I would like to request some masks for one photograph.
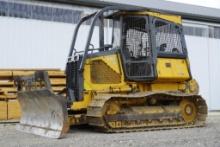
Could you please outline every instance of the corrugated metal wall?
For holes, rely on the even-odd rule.
[[[0,52],[1,50],[0,57],[1,61],[0,62],[0,68],[40,68],[44,67],[53,68],[64,68],[65,63],[70,46],[71,40],[73,34],[74,26],[76,25],[64,23],[57,23],[45,21],[34,20],[30,20],[18,18],[6,17],[0,17]]]
[[[185,21],[184,26],[185,26],[186,40],[187,45],[189,54],[189,57],[191,65],[191,69],[193,77],[199,82],[200,88],[200,92],[202,95],[207,101],[210,110],[220,110],[220,90],[218,90],[218,87],[220,87],[220,64],[219,60],[220,50],[220,29],[219,25],[215,24],[208,23],[204,23],[192,21]]]

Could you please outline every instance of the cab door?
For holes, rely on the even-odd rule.
[[[126,79],[132,81],[150,81],[155,78],[154,73],[154,69],[152,57],[152,51],[149,27],[148,22],[148,17],[142,17],[128,16],[123,18],[122,23],[122,58],[124,71]]]

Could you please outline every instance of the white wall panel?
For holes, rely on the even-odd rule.
[[[72,37],[74,28],[74,25],[63,23],[58,23],[43,21],[22,19],[16,18],[0,17],[0,52],[1,50],[0,57],[1,61],[0,62],[0,68],[46,68],[44,67],[51,68],[64,68]]]
[[[0,17],[0,41],[1,39],[0,48],[0,57],[1,61],[0,64],[0,68],[60,68],[64,69],[67,58],[71,44],[73,33],[75,28],[75,24],[71,24],[54,22],[43,21],[27,19],[16,18],[4,17]],[[89,25],[84,25],[80,27],[75,48],[79,51],[83,51],[85,47],[85,43],[87,39],[88,31],[90,27]],[[93,47],[98,47],[99,39],[98,33],[98,29],[96,26],[94,30],[94,35],[92,36],[91,43],[95,46]],[[110,42],[111,29],[104,31],[109,31],[108,36],[109,37],[105,36],[105,40],[109,40],[106,42]]]
[[[210,86],[209,79],[209,68],[208,47],[209,49],[208,42],[208,38],[192,36],[186,36],[186,42],[189,56],[191,68],[191,72],[194,79],[196,79],[199,84],[200,88],[200,93],[206,100],[208,104],[209,106],[210,104],[210,90],[209,84]]]
[[[214,38],[210,38],[210,35],[213,36],[213,30],[212,25],[214,24],[204,23],[200,24],[197,22],[185,22],[185,24],[184,25],[193,27],[197,27],[205,29],[201,36],[190,36],[186,35],[186,40],[191,64],[191,68],[193,77],[197,80],[200,86],[200,94],[206,99],[208,106],[209,110],[220,110],[220,89],[219,91],[220,83],[220,61],[219,57],[220,53],[220,39]]]
[[[211,109],[216,110],[220,110],[220,76],[220,39],[209,38],[209,54],[210,76],[210,97],[211,95],[210,103]]]

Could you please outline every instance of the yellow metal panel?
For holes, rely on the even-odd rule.
[[[177,81],[182,81],[186,80],[190,78],[189,72],[187,67],[187,63],[185,59],[176,59],[162,58],[158,58],[157,61],[157,71],[158,77],[157,81],[167,81],[167,82],[172,81],[179,82]]]
[[[0,120],[7,120],[7,105],[6,101],[0,101]]]
[[[87,108],[91,101],[92,95],[90,91],[88,94],[84,94],[84,96],[83,101],[76,102],[75,101],[71,107],[72,110],[76,110],[85,109]]]
[[[168,14],[165,14],[157,12],[143,11],[141,12],[132,12],[126,13],[124,14],[128,14],[131,15],[129,14],[136,15],[147,15],[152,16],[163,19],[169,21],[173,22],[177,24],[182,24],[181,16]]]
[[[114,54],[112,55],[100,56],[98,57],[90,58],[86,60],[86,64],[84,68],[84,88],[87,90],[105,91],[109,90],[110,86],[112,89],[116,88],[121,89],[121,90],[130,88],[124,80],[124,76],[121,65],[120,60],[120,58],[118,54]],[[92,83],[91,76],[90,77],[91,71],[91,63],[94,61],[98,61],[96,60],[100,60],[102,61],[106,64],[113,70],[117,73],[121,75],[121,82],[116,84],[112,83],[112,84],[107,83],[103,84],[100,84]]]
[[[91,90],[92,91],[96,91],[109,92],[110,90],[115,91],[128,91],[130,88],[130,86],[125,82],[121,64],[120,60],[120,56],[117,54],[112,54],[114,55],[109,55],[96,57],[92,58],[88,58],[84,67],[84,88],[87,92],[84,95],[83,101],[78,102],[74,102],[71,108],[74,110],[85,109],[86,109],[90,102],[92,98]],[[96,60],[100,60],[104,62],[117,73],[121,75],[121,82],[116,84],[108,84],[110,83],[102,84],[92,83],[91,76],[90,77],[91,71],[91,63],[94,61],[98,61]]]
[[[20,106],[18,102],[18,100],[9,100],[8,103],[8,120],[13,119],[19,119],[21,115]]]
[[[99,84],[119,84],[121,81],[121,74],[117,72],[115,72],[113,68],[112,68],[104,62],[101,60],[95,60],[97,61],[92,61],[90,65],[91,71],[90,69],[91,73],[90,74],[92,83]]]
[[[118,62],[118,58],[117,54],[111,54],[113,55],[101,56],[100,56],[92,58],[88,58],[86,61],[87,64],[91,63],[91,62],[96,60],[100,60],[104,62],[112,68],[115,72],[119,73],[121,72],[120,67]]]
[[[173,91],[184,90],[185,89],[185,85],[182,83],[183,84],[179,83],[154,83],[156,84],[151,84],[151,90],[154,91]]]
[[[84,69],[84,89],[85,89],[83,101],[78,102],[74,102],[71,108],[71,109],[75,110],[86,109],[91,101],[93,97],[93,92],[119,92],[124,93],[122,92],[131,90],[131,86],[128,85],[130,85],[139,87],[139,90],[144,91],[175,91],[182,90],[186,87],[185,86],[182,82],[189,78],[188,68],[187,67],[187,63],[185,59],[177,59],[159,58],[157,62],[157,66],[158,78],[153,84],[126,82],[124,78],[124,75],[122,67],[121,62],[120,56],[116,54],[112,55],[110,55],[91,58],[87,59],[86,62]],[[121,75],[121,82],[117,84],[111,84],[107,83],[103,84],[92,83],[90,73],[91,75],[91,63],[97,60],[101,60],[101,61],[106,63],[108,66]]]
[[[147,12],[149,15],[163,19],[173,22],[178,24],[182,24],[181,16],[166,14],[165,14],[154,12]]]

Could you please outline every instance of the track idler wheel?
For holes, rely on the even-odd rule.
[[[191,101],[186,99],[182,99],[184,100],[181,100],[180,104],[181,112],[183,118],[186,123],[191,123],[195,121],[196,120],[197,110],[194,102]]]

